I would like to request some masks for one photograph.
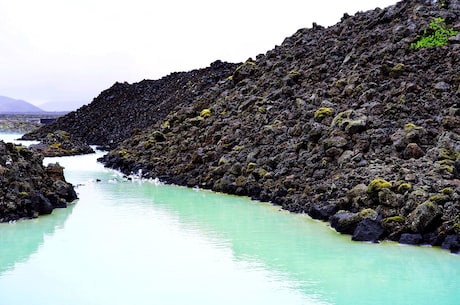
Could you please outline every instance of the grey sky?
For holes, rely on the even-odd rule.
[[[319,1],[297,0],[269,1],[255,0],[212,1],[208,0],[170,0],[166,1],[138,0],[0,0],[0,94],[38,104],[56,101],[79,101],[88,103],[103,90],[117,81],[137,82],[143,79],[156,79],[175,71],[184,71],[207,66],[216,59],[238,62],[265,52],[282,43],[283,39],[302,27],[310,27],[313,21],[325,27],[337,23],[345,12],[349,14],[394,4],[396,0],[375,0],[357,1],[327,0]]]

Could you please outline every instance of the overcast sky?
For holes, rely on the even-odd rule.
[[[383,8],[398,2],[394,0],[364,0],[360,1],[328,0],[317,1],[301,0],[234,0],[230,1],[208,0],[42,0],[0,0],[0,95],[28,101],[38,105],[47,102],[80,101],[87,104],[103,90],[117,81],[137,82],[143,79],[156,79],[176,71],[186,71],[207,66],[216,59],[235,62],[240,62],[265,52],[282,43],[283,39],[295,33],[298,29],[311,26],[313,21],[325,27],[337,23],[346,11],[350,14],[379,7]]]

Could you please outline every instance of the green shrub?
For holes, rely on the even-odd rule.
[[[433,34],[429,34],[426,29],[423,35],[417,42],[411,44],[410,48],[416,50],[422,48],[430,47],[435,46],[442,46],[447,44],[449,38],[458,34],[458,32],[452,28],[446,28],[445,18],[438,17],[433,19],[433,21],[429,24],[429,28]]]

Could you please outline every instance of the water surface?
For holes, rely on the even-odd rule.
[[[71,208],[54,210],[52,215],[10,224],[0,224],[0,304],[41,304],[45,305],[110,304],[324,304],[458,304],[458,292],[460,288],[460,257],[437,248],[406,246],[388,242],[377,244],[351,242],[350,237],[337,234],[324,223],[312,220],[308,216],[286,213],[277,207],[243,198],[172,186],[161,185],[152,181],[128,181],[116,172],[105,169],[95,162],[97,154],[79,157],[47,158],[45,162],[58,162],[64,166],[67,179],[78,187],[79,200]]]

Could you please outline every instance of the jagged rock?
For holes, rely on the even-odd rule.
[[[333,215],[337,212],[338,208],[335,204],[327,204],[327,203],[323,205],[314,205],[309,209],[308,213],[312,218],[317,219],[323,220],[327,220]]]
[[[43,155],[33,150],[22,146],[0,141],[0,184],[2,187],[0,190],[0,222],[2,222],[24,218],[37,217],[44,214],[50,214],[54,208],[65,207],[69,203],[78,198],[72,185],[66,182],[64,176],[62,167],[57,164],[53,164],[46,167],[43,166]]]
[[[442,81],[437,83],[434,86],[435,89],[439,91],[447,91],[449,90],[451,86],[447,83]]]
[[[51,214],[53,207],[49,199],[47,198],[42,194],[38,192],[33,192],[30,196],[31,205],[36,208],[38,212],[40,215]]]
[[[460,235],[456,234],[452,234],[447,236],[441,246],[443,249],[447,249],[454,253],[458,253],[460,250]]]
[[[434,203],[430,201],[425,201],[425,202],[417,206],[413,212],[409,214],[408,219],[408,226],[413,232],[418,233],[423,233],[434,220],[439,216],[440,212],[438,206]]]
[[[340,211],[333,215],[330,219],[331,226],[337,231],[341,233],[352,234],[354,233],[359,223],[363,220],[368,219],[374,221],[377,219],[378,215],[374,210],[370,209],[365,209],[358,213],[352,213],[345,211]],[[364,228],[360,233],[365,231]]]
[[[406,159],[415,158],[413,159],[418,159],[424,156],[424,152],[423,151],[417,143],[409,143],[406,147],[403,152],[403,157]]]
[[[357,213],[353,213],[344,211],[340,211],[334,215],[330,218],[330,223],[333,228],[338,232],[348,234],[352,234],[355,230],[357,225],[361,219]]]
[[[354,231],[352,236],[352,240],[359,241],[363,241],[378,242],[381,238],[385,232],[378,221],[373,220],[369,218],[366,218],[359,223]]]
[[[400,238],[398,242],[402,244],[417,245],[421,243],[423,239],[421,234],[402,233]]]
[[[45,157],[66,156],[85,154],[94,153],[94,150],[87,144],[75,138],[68,133],[64,131],[55,131],[57,132],[50,133],[44,138],[43,138],[39,144],[33,144],[29,147],[40,151]]]

